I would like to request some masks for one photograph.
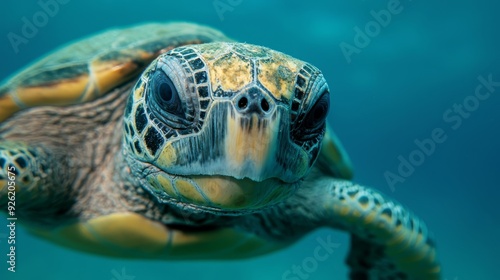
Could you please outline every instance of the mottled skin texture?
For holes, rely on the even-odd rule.
[[[0,206],[3,211],[7,208],[9,179],[15,175],[16,215],[32,233],[62,245],[87,252],[116,257],[157,259],[234,259],[261,255],[288,246],[312,230],[325,226],[348,231],[352,237],[351,251],[347,259],[351,279],[439,279],[440,268],[435,256],[435,248],[424,224],[400,205],[386,198],[376,191],[345,181],[352,176],[348,159],[338,141],[325,124],[329,88],[320,71],[312,65],[263,47],[234,43],[190,44],[229,40],[213,29],[187,24],[158,24],[113,31],[88,39],[55,53],[16,76],[0,88]],[[285,279],[295,279],[296,275],[285,275]]]

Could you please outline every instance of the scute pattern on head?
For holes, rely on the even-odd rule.
[[[291,119],[300,116],[301,121],[319,99],[319,94],[328,91],[326,82],[318,69],[306,63],[270,49],[247,44],[218,42],[180,47],[158,57],[145,71],[132,92],[125,114],[125,130],[124,145],[129,163],[133,166],[148,165],[149,172],[166,174],[150,176],[146,183],[155,195],[167,201],[173,196],[180,201],[190,200],[198,205],[217,206],[220,199],[225,207],[251,209],[254,205],[263,206],[261,202],[272,203],[274,199],[269,199],[262,193],[254,198],[249,193],[251,187],[242,187],[242,196],[250,199],[237,202],[238,192],[233,180],[252,179],[254,189],[267,185],[266,179],[280,179],[271,183],[270,189],[276,202],[291,194],[294,187],[305,175],[316,159],[325,129],[324,123],[320,121],[308,138],[297,141],[290,135],[294,128]],[[211,176],[212,181],[217,176],[225,177],[227,188],[232,194],[231,201],[226,201],[220,195],[210,196],[210,182],[197,180],[192,176]],[[177,184],[175,177],[184,176],[183,184]],[[293,107],[295,103],[299,104],[298,108]]]
[[[147,143],[154,143],[160,146],[167,143],[167,139],[190,133],[195,133],[199,131],[204,122],[211,99],[208,95],[208,81],[196,79],[195,77],[206,71],[199,66],[201,62],[197,62],[198,59],[191,55],[194,53],[191,49],[180,49],[180,52],[174,52],[175,56],[184,58],[180,67],[185,70],[182,82],[184,87],[191,89],[192,94],[198,94],[199,98],[192,100],[196,101],[189,113],[188,119],[195,122],[188,127],[181,129],[174,129],[161,122],[154,116],[147,112],[149,106],[146,100],[147,96],[145,94],[148,89],[146,85],[149,81],[150,73],[158,69],[153,62],[143,75],[134,88],[127,104],[131,109],[126,111],[124,115],[125,121],[125,143],[129,143],[132,151],[139,155],[144,155],[148,160],[152,161],[157,158],[157,152],[162,154],[169,153],[168,158],[175,158],[175,151],[169,149],[167,144],[165,148],[159,147],[152,149],[147,147]],[[166,158],[161,157],[163,161]]]
[[[275,103],[279,103],[291,108],[293,122],[301,112],[306,111],[314,103],[316,96],[306,94],[313,86],[317,80],[321,80],[322,76],[318,69],[311,65],[281,53],[262,47],[245,44],[245,49],[242,44],[224,43],[187,46],[177,48],[169,52],[169,56],[179,58],[181,66],[187,76],[179,77],[181,86],[197,96],[186,97],[194,102],[188,105],[190,111],[186,119],[194,122],[186,128],[180,129],[172,129],[157,121],[154,116],[148,117],[147,110],[148,106],[144,94],[146,90],[145,85],[148,81],[149,73],[156,70],[156,63],[152,63],[134,89],[128,106],[135,108],[126,111],[125,116],[127,125],[126,130],[127,134],[134,137],[142,133],[145,126],[153,126],[157,130],[163,132],[163,143],[168,143],[168,139],[182,135],[197,133],[206,120],[207,113],[212,100],[232,98],[235,94],[244,90],[255,88],[263,89],[267,95],[273,97]],[[134,139],[127,138],[127,143],[137,143]],[[168,56],[159,57],[159,61],[166,60]],[[135,131],[133,128],[130,124],[135,124]],[[133,145],[140,146],[141,142]],[[326,84],[321,84],[327,89]],[[141,152],[145,147],[140,147]],[[152,158],[156,155],[150,154]],[[130,121],[126,120],[130,117]],[[297,121],[301,121],[300,117]]]
[[[245,45],[245,49],[239,44],[226,43],[228,44],[207,44],[196,46],[192,46],[203,58],[209,65],[212,89],[216,96],[223,94],[234,93],[241,90],[245,87],[250,87],[253,83],[257,83],[261,85],[277,100],[287,103],[292,97],[294,90],[294,86],[293,82],[299,69],[305,66],[306,63],[284,54],[261,46]],[[233,75],[226,76],[227,71]]]

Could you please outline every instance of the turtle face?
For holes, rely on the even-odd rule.
[[[290,195],[315,162],[325,130],[325,121],[329,105],[329,93],[327,83],[319,70],[311,65],[270,49],[241,43],[212,43],[177,48],[160,56],[146,69],[130,95],[125,114],[124,152],[134,174],[142,179],[145,188],[158,197],[159,201],[178,201],[213,210],[232,210],[257,209],[280,201]]]

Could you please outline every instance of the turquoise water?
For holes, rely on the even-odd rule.
[[[498,12],[499,5],[493,1],[463,1],[451,4],[404,0],[394,7],[391,1],[356,0],[341,4],[330,1],[174,1],[148,1],[144,4],[137,1],[69,1],[63,5],[24,43],[11,45],[8,35],[10,31],[21,35],[24,17],[30,20],[43,8],[34,1],[2,1],[0,9],[0,80],[61,44],[108,28],[150,21],[184,20],[210,25],[241,41],[267,46],[312,63],[321,69],[329,82],[333,95],[330,121],[352,158],[356,171],[356,181],[376,188],[405,204],[424,220],[435,235],[443,268],[443,277],[449,280],[484,279],[500,279],[498,267],[500,256],[500,216],[497,205],[499,198],[500,118],[500,88],[475,103],[475,88],[481,84],[478,77],[500,81],[500,49]],[[347,269],[343,262],[349,247],[348,236],[344,233],[325,229],[315,232],[290,248],[274,254],[245,261],[215,262],[177,262],[117,260],[88,255],[60,248],[30,236],[18,228],[17,236],[18,246],[17,270],[15,274],[7,272],[5,239],[0,236],[0,279],[238,279],[281,279],[284,272],[311,255],[318,244],[315,238],[331,236],[340,246],[309,275],[309,279],[346,279]],[[415,141],[431,138],[435,129],[442,134],[435,143],[435,149],[419,161],[412,172],[391,186],[383,175],[389,173],[398,174],[398,164],[419,149]],[[371,11],[391,10],[391,18],[378,30],[371,22],[374,18]],[[368,27],[369,39],[355,41],[356,28]],[[214,3],[219,7],[228,2],[224,12],[215,8]],[[462,115],[455,105],[465,103]]]

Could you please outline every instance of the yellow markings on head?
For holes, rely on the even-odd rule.
[[[214,91],[220,86],[222,90],[235,92],[252,82],[252,72],[251,61],[254,61],[255,65],[258,69],[258,75],[257,79],[271,92],[276,99],[292,99],[296,76],[299,70],[305,63],[279,52],[252,45],[239,45],[235,47],[231,44],[221,44],[216,47],[211,45],[199,46],[193,47],[199,50],[202,57],[207,63],[210,74],[212,89]]]
[[[158,188],[162,188],[169,196],[173,197],[177,197],[177,195],[172,185],[172,182],[166,177],[162,174],[159,174],[155,176],[157,177],[149,177],[148,180],[154,187]]]
[[[31,107],[45,105],[61,106],[66,105],[75,104],[79,101],[89,82],[89,78],[86,74],[72,79],[63,80],[49,84],[42,84],[37,86],[27,87],[19,87],[15,90],[15,94],[18,100],[28,107]]]
[[[177,159],[177,154],[174,148],[171,144],[167,144],[163,149],[160,154],[157,160],[156,161],[158,165],[164,168],[166,168],[170,167],[175,164],[175,163]]]
[[[15,102],[10,93],[6,93],[6,94],[0,97],[0,122],[4,121],[6,119],[21,109],[19,107]]]
[[[242,59],[232,53],[230,53],[220,59],[216,60],[210,60],[207,62],[208,66],[212,91],[214,91],[220,86],[223,91],[239,91],[245,86],[252,82],[252,70],[250,61]]]
[[[145,83],[141,83],[140,86],[135,89],[134,90],[134,99],[135,101],[139,100],[143,97],[145,88]]]
[[[202,195],[196,188],[192,183],[186,180],[179,178],[175,180],[175,187],[180,194],[191,202],[199,203],[202,204],[206,204],[206,201]]]
[[[193,48],[198,50],[205,61],[209,61],[214,60],[221,57],[223,55],[229,53],[229,47],[223,43],[218,43],[220,44],[224,44],[221,46],[226,46],[222,48],[220,46],[216,46],[213,44],[205,44],[192,46]]]
[[[259,60],[257,63],[259,70],[258,75],[258,79],[273,95],[277,100],[284,99],[288,100],[292,99],[295,82],[296,74],[303,64],[303,63],[284,55],[275,53],[273,59],[265,60]]]

